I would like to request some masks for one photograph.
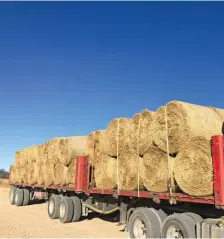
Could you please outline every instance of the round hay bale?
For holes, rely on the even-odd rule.
[[[95,143],[96,131],[95,131],[91,133],[87,136],[87,151],[89,156],[93,158],[95,153]]]
[[[37,179],[38,169],[38,165],[34,163],[29,163],[27,169],[29,170],[25,173],[27,173],[27,178],[28,184],[35,185],[33,184],[37,184]]]
[[[121,153],[128,144],[128,137],[130,129],[130,119],[126,118],[114,118],[109,124],[104,134],[103,141],[103,152],[111,156],[117,156],[117,153],[119,154]],[[118,152],[117,152],[117,148],[118,148]]]
[[[142,156],[153,142],[151,131],[151,126],[154,118],[155,112],[150,111],[146,109],[144,111],[143,109],[140,113],[133,115],[135,116],[131,119],[130,126],[130,131],[129,135],[128,146],[132,149],[135,154],[138,154]]]
[[[113,158],[105,154],[103,154],[99,156],[99,160],[96,162],[94,172],[96,187],[99,189],[112,189],[116,187],[116,159]]]
[[[168,128],[169,150],[170,154],[174,154],[178,153],[181,149],[185,145],[187,141],[193,137],[200,136],[210,139],[214,135],[221,134],[222,122],[220,118],[216,112],[211,108],[178,101],[172,101],[167,104],[167,122]],[[159,148],[166,152],[167,152],[167,141],[166,130],[165,111],[165,107],[160,107],[156,113],[155,118],[152,125],[152,134],[154,142]]]
[[[36,164],[40,165],[39,166],[47,161],[47,153],[46,146],[45,144],[41,144],[37,146],[37,153]]]
[[[224,109],[215,108],[213,107],[209,107],[211,108],[218,114],[222,121],[224,121]]]
[[[138,189],[138,165],[140,174],[140,162],[142,159],[137,155],[126,149],[119,156],[118,160],[109,156],[104,154],[100,155],[99,161],[95,164],[95,168],[94,172],[96,184],[97,188],[107,189],[111,189],[115,188],[119,186],[119,190],[134,190]],[[139,184],[141,190],[143,186],[141,174],[139,178]],[[117,162],[118,164],[118,178],[117,175]]]
[[[102,130],[99,130],[95,131],[90,134],[89,135],[87,139],[87,149],[89,157],[89,164],[94,164],[96,163],[98,159],[100,154],[102,154],[102,143],[104,131]]]
[[[73,187],[76,183],[76,159],[72,159],[72,160],[68,167],[67,177],[67,181],[68,185],[73,185]]]
[[[140,169],[142,158],[140,157],[136,154],[131,152],[131,150],[127,148],[120,155],[118,159],[118,164],[119,173],[118,177],[119,181],[117,184],[119,185],[119,189],[122,190],[137,190],[139,185],[139,189],[143,189],[143,185],[141,173]],[[117,162],[116,163],[116,168],[117,166]],[[138,178],[139,178],[139,183],[138,182]],[[139,177],[138,176],[138,172],[139,173]],[[115,161],[117,161],[117,160],[116,158]]]
[[[54,169],[55,165],[47,162],[44,165],[45,169],[44,170],[45,174],[44,175],[44,180],[45,186],[50,186],[54,184]]]
[[[27,164],[27,150],[25,149],[18,151],[15,153],[15,165],[21,167],[19,166],[23,166]]]
[[[170,176],[173,172],[173,166],[175,159],[171,157],[170,156],[171,168],[170,173],[169,175],[168,159],[168,155],[156,146],[150,146],[145,154],[144,153],[143,159],[141,162],[141,166],[140,168],[144,186],[148,191],[157,192],[167,192],[168,190],[168,181]],[[174,182],[172,182],[172,191],[175,191],[174,184]]]
[[[45,152],[46,154],[46,163],[51,164],[57,164],[59,160],[59,158],[58,158],[56,150],[58,151],[59,149],[59,144],[60,138],[54,138],[50,140],[45,143],[44,146],[42,153]],[[40,152],[41,154],[41,151]]]
[[[26,148],[26,160],[28,164],[36,163],[38,160],[38,147],[39,146],[36,145],[32,146],[28,148]]]
[[[16,166],[15,169],[15,173],[17,180],[18,183],[23,183],[23,177],[21,176],[23,176],[21,168],[21,165],[20,167]]]
[[[59,162],[55,165],[54,170],[54,185],[63,186],[67,184],[67,177],[68,167],[64,166],[61,162]]]
[[[177,183],[181,190],[186,193],[193,196],[208,196],[213,194],[213,171],[211,151],[211,145],[210,141],[203,137],[195,137],[191,139],[179,153],[176,158],[174,169],[174,175]]]
[[[87,137],[85,136],[78,136],[74,137],[66,137],[55,138],[51,140],[46,143],[47,157],[48,164],[49,163],[56,164],[60,161],[64,166],[68,166],[72,159],[77,157],[78,156],[84,156],[86,155],[87,141]]]
[[[19,172],[21,183],[28,184],[29,184],[28,178],[28,174],[29,170],[28,165],[23,165],[25,166],[22,166],[19,168]]]
[[[45,176],[45,167],[44,163],[41,163],[37,165],[37,184],[40,185],[44,185],[45,183],[44,178],[45,180],[44,174]]]
[[[15,165],[12,165],[10,171],[10,181],[13,183],[19,183],[18,181],[18,177],[17,173],[18,175],[17,169]]]
[[[17,166],[17,167],[21,165],[21,151],[17,151],[15,154],[15,166]]]

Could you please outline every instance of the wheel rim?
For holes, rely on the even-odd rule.
[[[51,199],[49,203],[49,213],[52,214],[54,210],[54,203]]]
[[[64,203],[61,203],[60,206],[60,210],[59,211],[61,219],[62,218],[65,216],[65,211],[66,211]]]
[[[146,231],[146,227],[144,222],[138,218],[137,217],[134,221],[133,226],[133,231],[135,238],[147,238]]]
[[[172,225],[168,227],[166,234],[166,238],[173,239],[179,238],[178,239],[184,238],[183,235],[182,231],[181,230],[178,226],[174,225]]]

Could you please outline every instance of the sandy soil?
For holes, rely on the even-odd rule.
[[[37,237],[60,238],[64,237],[71,238],[101,238],[105,237],[114,238],[128,238],[128,233],[119,231],[124,227],[117,226],[117,222],[114,222],[113,218],[107,218],[102,219],[89,217],[89,218],[82,221],[73,223],[65,224],[60,223],[58,220],[52,220],[48,218],[47,211],[47,203],[32,205],[21,207],[11,206],[8,201],[8,194],[9,188],[5,187],[0,187],[0,237],[20,237],[20,238],[24,237],[37,238]],[[108,221],[112,220],[113,222]]]

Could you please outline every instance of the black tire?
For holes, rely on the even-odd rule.
[[[27,189],[23,189],[24,198],[23,199],[23,206],[25,206],[29,204],[30,200],[30,191]]]
[[[17,188],[15,191],[15,205],[18,206],[22,206],[23,205],[24,193],[23,189]]]
[[[60,202],[61,200],[59,195],[53,194],[52,194],[48,202],[48,214],[49,218],[54,219],[58,219],[59,215],[59,208]]]
[[[76,222],[79,221],[82,215],[82,206],[81,201],[78,197],[74,196],[75,197],[71,197],[71,198],[73,202],[73,213],[72,222]]]
[[[162,222],[166,219],[167,215],[163,210],[159,209],[158,212],[159,215],[162,221]]]
[[[135,210],[130,217],[128,225],[129,229],[128,230],[131,238],[139,238],[139,235],[138,235],[136,223],[141,223],[144,228],[142,229],[147,238],[160,238],[160,232],[161,220],[158,214],[156,210],[155,211],[151,209],[147,208],[139,208]]]
[[[183,238],[196,238],[196,224],[195,220],[191,217],[185,214],[174,214],[169,216],[164,220],[161,234],[161,238],[168,238],[173,237],[170,235],[169,237],[168,232],[171,227],[177,228],[177,232],[179,230],[182,237]]]
[[[191,212],[187,212],[182,214],[190,216],[193,220],[194,219],[196,223],[199,222],[200,222],[204,219],[199,215]]]
[[[11,205],[14,205],[15,203],[15,197],[16,187],[14,186],[13,185],[10,189],[9,196],[9,201]]]
[[[60,222],[64,223],[68,223],[72,221],[74,209],[73,202],[72,198],[68,197],[64,197],[61,201],[59,207],[59,218]]]

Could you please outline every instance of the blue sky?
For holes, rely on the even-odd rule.
[[[113,117],[130,117],[144,108],[154,110],[171,100],[181,100],[204,105],[212,105],[217,107],[224,108],[224,7],[224,3],[200,2],[172,2],[168,3],[156,2],[95,2],[90,3],[86,2],[50,2],[0,2],[0,9],[0,126],[0,167],[7,169],[14,159],[14,154],[16,150],[43,142],[55,136],[86,135],[95,129],[104,129]]]

